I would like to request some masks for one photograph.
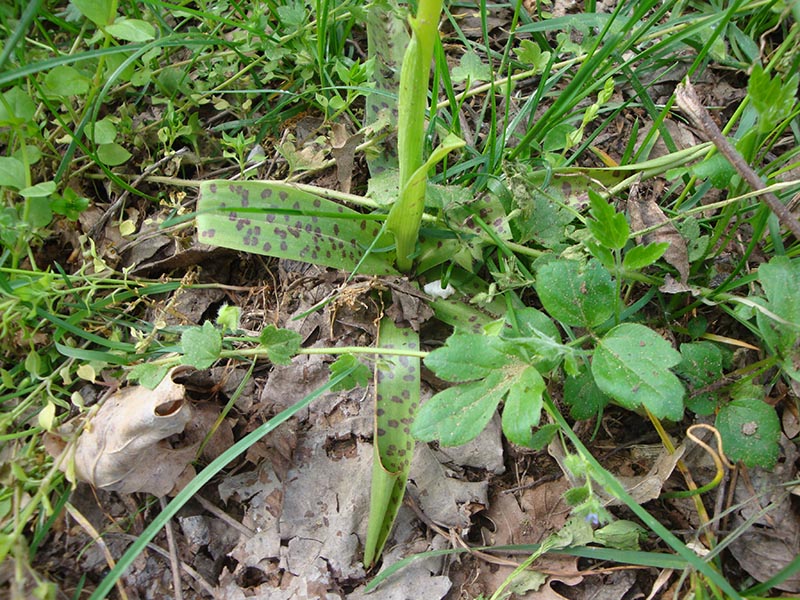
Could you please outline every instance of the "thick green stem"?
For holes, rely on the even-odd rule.
[[[387,230],[394,234],[397,251],[397,267],[403,271],[410,271],[424,206],[425,179],[412,181],[412,175],[423,165],[424,124],[431,63],[438,32],[438,24],[443,0],[420,0],[417,17],[411,18],[412,36],[404,56],[400,80],[398,116],[399,196],[387,219]]]

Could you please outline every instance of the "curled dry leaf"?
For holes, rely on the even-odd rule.
[[[108,399],[85,427],[77,441],[74,456],[75,471],[78,478],[104,490],[123,493],[146,492],[159,496],[169,494],[180,475],[194,458],[195,447],[174,449],[164,440],[170,436],[182,432],[193,414],[185,396],[184,386],[173,381],[172,376],[183,366],[172,370],[153,391],[141,386],[133,386],[119,390]]]

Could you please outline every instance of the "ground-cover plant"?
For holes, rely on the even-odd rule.
[[[722,156],[707,143],[677,144],[672,89],[686,66],[696,83],[706,65],[722,64],[750,81],[744,98],[716,99],[731,106],[722,130],[782,204],[797,192],[797,26],[782,12],[752,1],[729,4],[618,3],[612,11],[542,19],[545,2],[528,12],[518,3],[504,8],[510,34],[492,29],[488,7],[479,11],[479,41],[461,29],[463,14],[438,2],[418,2],[408,36],[404,11],[392,3],[314,3],[275,3],[195,8],[158,2],[131,4],[76,2],[63,14],[32,3],[18,21],[3,18],[11,39],[22,40],[38,15],[40,45],[23,54],[9,42],[4,48],[0,116],[7,156],[2,158],[4,350],[5,441],[31,439],[80,407],[75,383],[106,372],[154,385],[175,363],[207,368],[220,359],[265,359],[280,365],[305,350],[294,333],[268,326],[257,336],[240,333],[234,313],[195,327],[155,329],[115,312],[120,303],[181,287],[103,272],[102,257],[85,241],[94,272],[68,273],[42,259],[41,246],[58,230],[86,213],[90,199],[121,191],[153,201],[159,192],[137,184],[127,168],[150,153],[166,160],[184,146],[192,162],[173,159],[179,176],[158,183],[199,185],[198,241],[373,276],[373,297],[384,305],[375,347],[313,349],[345,356],[334,364],[329,388],[366,383],[365,363],[375,370],[376,427],[372,506],[364,563],[377,562],[403,495],[414,439],[458,445],[478,435],[499,408],[506,439],[525,448],[539,448],[563,436],[579,483],[568,497],[581,524],[613,518],[598,504],[598,487],[626,500],[630,509],[698,574],[691,583],[697,593],[738,594],[717,572],[722,561],[702,562],[631,498],[574,435],[554,403],[577,419],[598,418],[611,406],[638,412],[662,433],[697,416],[712,418],[729,459],[770,467],[779,457],[780,421],[763,396],[798,381],[797,244]],[[295,183],[325,162],[305,156],[299,139],[273,140],[273,129],[308,110],[362,124],[363,150],[372,175],[366,196]],[[54,487],[55,469],[42,479],[21,469],[13,489],[28,492],[45,482],[11,528],[1,548],[24,555],[21,539],[36,515],[35,540],[45,537]],[[426,318],[426,303],[454,333],[424,352],[415,326]],[[272,148],[280,148],[292,181],[254,181]],[[191,492],[176,497],[104,584],[104,590]],[[419,409],[421,365],[450,385]],[[47,28],[69,33],[77,40],[70,51],[38,62],[36,53],[60,47]],[[369,37],[367,59],[360,61],[347,44],[365,21]],[[398,278],[402,274],[430,290],[424,304],[403,304],[421,293]],[[570,542],[584,545],[602,539],[584,528]],[[216,462],[189,489],[197,489],[225,464]],[[760,348],[758,359],[736,356],[729,348]],[[619,136],[614,129],[627,117],[634,123]],[[180,204],[163,195],[158,198],[179,214]],[[660,137],[666,146],[658,157],[650,154]],[[547,544],[563,546],[572,529]],[[395,121],[399,123],[397,150],[391,140]],[[38,416],[34,429],[18,428]],[[465,55],[451,55],[456,41]]]

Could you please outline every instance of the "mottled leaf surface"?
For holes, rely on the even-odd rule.
[[[337,203],[297,189],[289,184],[277,182],[234,182],[218,180],[202,182],[197,205],[198,240],[204,243],[270,256],[295,260],[351,271],[355,269],[367,249],[380,231],[380,223]],[[364,274],[396,274],[392,266],[393,253],[373,252],[365,258],[358,271]]]

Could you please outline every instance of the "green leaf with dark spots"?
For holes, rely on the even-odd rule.
[[[222,346],[222,336],[210,321],[206,321],[202,327],[192,327],[184,331],[181,337],[181,344],[183,351],[182,364],[189,365],[198,369],[208,369],[219,357]]]
[[[592,370],[597,386],[623,407],[632,410],[645,406],[656,418],[677,421],[682,418],[684,409],[683,401],[684,389],[679,380],[669,369],[681,362],[681,355],[665,340],[654,331],[642,325],[626,323],[614,327],[599,341],[593,357]]]
[[[414,449],[414,442],[410,430],[420,399],[420,360],[416,357],[385,355],[376,363],[375,376],[376,384],[374,457],[369,518],[364,563],[370,566],[381,553],[390,532],[403,498]],[[379,343],[384,349],[419,350],[419,336],[412,328],[399,328],[390,317],[384,317],[379,324]]]
[[[574,260],[559,259],[545,263],[537,270],[535,288],[544,307],[551,316],[566,325],[592,327],[602,324],[613,314],[616,300],[614,285],[610,274],[595,258],[584,264]]]
[[[274,182],[230,182],[221,180],[202,182],[197,205],[198,241],[248,252],[312,263],[352,272],[381,229],[380,223],[335,202],[298,189],[289,184]],[[358,271],[364,274],[396,274],[393,266],[394,252],[376,251],[366,256]]]

